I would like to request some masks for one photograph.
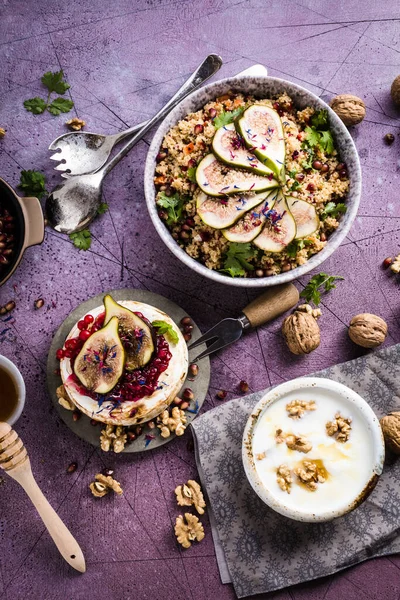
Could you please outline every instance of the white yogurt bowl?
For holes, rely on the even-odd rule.
[[[378,418],[365,400],[355,392],[343,385],[328,379],[310,377],[289,381],[273,389],[258,402],[249,418],[244,432],[242,453],[244,468],[248,479],[254,490],[265,503],[280,514],[299,521],[312,522],[328,521],[346,514],[361,504],[373,490],[382,471],[385,453],[383,437]],[[327,471],[326,482],[318,483],[315,491],[311,491],[299,479],[293,470],[302,466],[303,461],[315,461]],[[336,412],[352,419],[348,442],[339,442],[335,436],[329,436],[326,430],[326,422],[334,420]],[[277,443],[276,432],[279,428],[285,434],[301,435],[313,446],[307,454],[289,448],[284,440]],[[293,400],[314,401],[317,409],[308,411],[299,419],[290,418],[285,406]],[[290,493],[281,489],[277,481],[277,468],[285,464],[291,473]]]
[[[18,397],[17,403],[15,408],[7,420],[8,424],[12,426],[17,422],[22,413],[25,403],[26,392],[24,380],[20,372],[13,362],[4,356],[0,354],[0,369],[4,370],[12,379],[15,385],[17,391]],[[1,392],[0,394],[0,402],[1,400]]]

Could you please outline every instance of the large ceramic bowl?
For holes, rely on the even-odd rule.
[[[255,406],[247,422],[243,437],[242,456],[245,473],[255,492],[268,506],[284,516],[303,522],[323,522],[339,517],[355,509],[370,495],[382,472],[385,454],[384,440],[378,418],[365,400],[348,387],[329,379],[314,377],[306,377],[293,380],[280,385],[268,392]],[[324,469],[325,481],[317,484],[317,489],[313,491],[305,487],[295,473],[295,469],[302,465],[303,461],[312,461]],[[351,418],[351,429],[347,440],[338,440],[335,434],[327,435],[326,423],[332,420],[338,412],[345,418]],[[315,401],[315,409],[307,411],[299,418],[290,417],[286,406],[294,400]],[[291,469],[292,481],[289,493],[281,489],[277,480],[277,468],[282,464]],[[287,434],[299,435],[313,447],[306,451],[287,446],[284,439]]]
[[[181,102],[164,120],[155,134],[148,152],[145,169],[145,196],[150,216],[159,235],[169,249],[185,264],[198,273],[216,282],[242,287],[259,287],[272,286],[293,280],[315,268],[330,256],[345,238],[357,213],[361,191],[361,170],[358,155],[353,141],[347,129],[342,122],[326,103],[311,92],[291,82],[267,76],[240,75],[212,83],[195,92]],[[307,106],[328,110],[331,127],[341,159],[347,165],[350,182],[350,190],[346,199],[347,211],[341,219],[339,227],[330,236],[324,249],[312,257],[304,264],[288,272],[269,277],[258,278],[232,278],[210,269],[189,256],[176,242],[163,222],[159,218],[155,201],[156,192],[153,180],[156,164],[156,158],[163,139],[169,130],[189,113],[199,110],[208,102],[226,93],[231,90],[251,94],[257,97],[266,98],[286,92],[293,98],[296,107],[301,109]]]

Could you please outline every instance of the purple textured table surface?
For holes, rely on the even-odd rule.
[[[0,126],[8,130],[0,145],[0,175],[16,187],[22,168],[46,171],[49,189],[60,181],[48,158],[47,145],[65,130],[67,116],[33,115],[24,110],[22,100],[44,93],[39,79],[45,71],[64,68],[77,115],[87,121],[87,130],[112,133],[151,116],[172,94],[208,52],[218,52],[224,60],[221,76],[231,76],[257,62],[267,65],[270,74],[300,83],[327,100],[337,93],[351,93],[363,97],[368,108],[365,121],[352,131],[363,166],[363,192],[359,214],[347,240],[322,267],[329,273],[346,277],[323,301],[321,348],[305,359],[291,356],[281,341],[279,321],[259,329],[212,359],[212,380],[205,411],[218,403],[214,395],[219,388],[228,390],[228,399],[237,395],[239,379],[246,379],[252,392],[354,357],[362,353],[347,338],[346,325],[354,314],[366,311],[379,314],[389,323],[388,345],[400,340],[398,282],[380,267],[384,258],[399,252],[399,115],[389,99],[390,84],[399,71],[400,12],[397,0],[382,2],[310,0],[288,1],[238,0],[202,0],[198,2],[159,0],[104,0],[2,1],[0,11]],[[165,295],[194,315],[202,328],[238,311],[256,294],[205,282],[170,255],[156,235],[144,205],[142,178],[148,141],[141,142],[107,178],[103,195],[111,210],[92,224],[93,242],[90,252],[78,252],[67,238],[48,229],[43,245],[28,250],[18,271],[0,291],[0,305],[14,298],[17,304],[12,320],[0,324],[0,352],[15,361],[26,379],[28,404],[17,428],[27,446],[38,483],[81,544],[89,567],[84,577],[71,571],[58,554],[23,491],[9,478],[0,487],[0,595],[7,600],[116,599],[234,599],[233,587],[220,584],[208,520],[205,516],[206,539],[184,552],[176,545],[172,523],[179,512],[172,492],[177,484],[197,475],[189,434],[163,448],[137,456],[107,456],[75,437],[57,417],[46,390],[45,364],[52,335],[72,309],[91,296],[117,287],[140,287]],[[273,600],[399,599],[400,559],[395,556],[364,563],[339,575],[270,595]],[[122,497],[95,501],[87,488],[92,477],[106,465],[113,466],[125,492]],[[387,131],[397,134],[393,147],[386,146],[382,138]],[[78,462],[77,472],[67,475],[66,468],[73,460]],[[43,296],[46,306],[35,312],[33,302]],[[303,286],[309,277],[296,283]]]

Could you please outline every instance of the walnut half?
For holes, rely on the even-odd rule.
[[[168,438],[173,431],[177,436],[181,436],[184,434],[186,427],[186,421],[187,423],[185,412],[177,406],[172,409],[171,416],[168,410],[163,411],[157,418],[157,426],[160,430],[162,438]]]
[[[174,528],[177,541],[181,544],[183,548],[188,548],[191,546],[191,542],[196,540],[199,542],[204,539],[205,535],[203,526],[199,520],[198,517],[186,512],[183,518],[180,514],[176,519],[176,523]]]
[[[301,466],[294,469],[294,472],[300,481],[302,483],[311,491],[316,491],[319,483],[324,483],[326,480],[321,470],[314,462],[310,461],[304,460]]]
[[[293,479],[290,470],[287,466],[283,464],[278,467],[277,472],[277,482],[282,491],[287,492],[289,495],[291,491],[291,486]]]
[[[299,419],[303,417],[306,411],[313,411],[317,409],[315,401],[294,400],[286,405],[286,410],[289,417],[295,419]]]
[[[102,497],[108,494],[110,490],[114,491],[117,495],[121,495],[123,492],[119,482],[115,480],[110,476],[106,476],[102,474],[97,474],[95,477],[95,481],[90,484],[90,488],[92,493],[95,497]]]
[[[70,400],[65,388],[63,384],[56,389],[56,394],[60,405],[67,410],[74,411],[75,407],[71,400]]]
[[[285,437],[286,444],[289,449],[304,453],[309,453],[312,449],[312,444],[303,436],[296,435],[290,434]]]
[[[199,514],[204,514],[204,509],[206,505],[202,491],[200,486],[195,480],[190,480],[185,484],[176,487],[175,491],[177,502],[179,506],[194,506],[196,510]]]
[[[343,443],[347,442],[349,438],[351,429],[351,418],[346,418],[339,414],[341,413],[336,413],[335,419],[327,423],[326,424],[326,431],[329,436],[336,436],[336,440]]]
[[[127,441],[127,435],[124,431],[124,427],[120,426],[116,426],[109,424],[101,431],[100,440],[100,446],[103,451],[107,452],[111,449],[116,453],[122,452],[124,448]]]

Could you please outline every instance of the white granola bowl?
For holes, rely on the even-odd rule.
[[[351,389],[332,380],[316,377],[304,377],[281,384],[266,394],[255,406],[247,422],[243,435],[242,454],[244,468],[247,478],[253,489],[263,502],[278,513],[294,520],[306,522],[324,522],[340,517],[355,509],[367,498],[374,488],[383,469],[385,454],[384,440],[378,418],[365,400]],[[363,435],[368,442],[369,454],[368,463],[363,470],[363,476],[353,485],[346,487],[347,495],[332,495],[332,488],[324,487],[325,497],[329,497],[330,507],[321,502],[321,506],[314,510],[310,509],[310,502],[298,502],[285,492],[281,491],[276,480],[268,486],[260,477],[255,456],[257,452],[257,430],[261,420],[272,405],[279,400],[291,401],[294,397],[316,401],[324,398],[333,398],[341,408],[354,417],[359,427],[364,427]],[[307,460],[308,455],[291,450],[294,460]],[[307,491],[306,494],[317,494],[322,487],[330,485],[329,479],[314,492]],[[290,419],[292,428],[308,417],[304,417],[298,421]],[[355,451],[351,449],[351,430],[349,440],[350,453]],[[342,464],[339,460],[338,472],[341,474]],[[268,465],[268,451],[263,461]],[[368,453],[360,450],[360,455],[367,456]],[[321,421],[321,427],[325,427],[325,423]],[[340,443],[336,442],[340,451]]]
[[[100,411],[97,401],[86,394],[70,379],[73,372],[70,359],[66,357],[60,361],[60,373],[65,390],[69,398],[76,407],[90,418],[106,424],[129,426],[144,423],[156,417],[170,405],[179,392],[185,380],[188,369],[188,354],[187,345],[179,328],[169,316],[159,309],[144,303],[131,300],[117,302],[132,311],[141,312],[149,321],[162,320],[170,324],[178,336],[178,342],[174,344],[168,340],[172,356],[167,369],[160,377],[159,385],[154,393],[150,396],[146,396],[136,401],[127,401],[122,403],[120,411],[114,411],[115,415],[110,415],[106,401]],[[80,334],[76,323],[65,339],[75,338]],[[89,312],[95,318],[104,311],[104,306],[102,305]],[[132,409],[136,410],[135,414],[131,415]]]
[[[296,84],[282,79],[258,75],[239,75],[212,83],[203,87],[186,98],[166,117],[159,127],[149,148],[145,165],[144,184],[146,203],[153,223],[159,235],[171,252],[192,270],[218,283],[248,288],[261,288],[291,281],[305,274],[318,266],[330,256],[340,245],[348,233],[357,213],[361,194],[361,169],[357,151],[349,132],[343,123],[324,101],[308,90]],[[301,109],[310,106],[328,111],[331,129],[341,158],[347,165],[350,187],[346,200],[347,211],[341,218],[339,226],[330,236],[324,249],[310,258],[307,262],[288,272],[269,277],[255,278],[233,278],[208,268],[189,256],[173,239],[169,230],[159,217],[155,201],[156,191],[153,180],[156,166],[156,158],[164,137],[170,129],[188,114],[200,110],[206,103],[232,90],[265,98],[286,92],[293,98],[295,106]]]

